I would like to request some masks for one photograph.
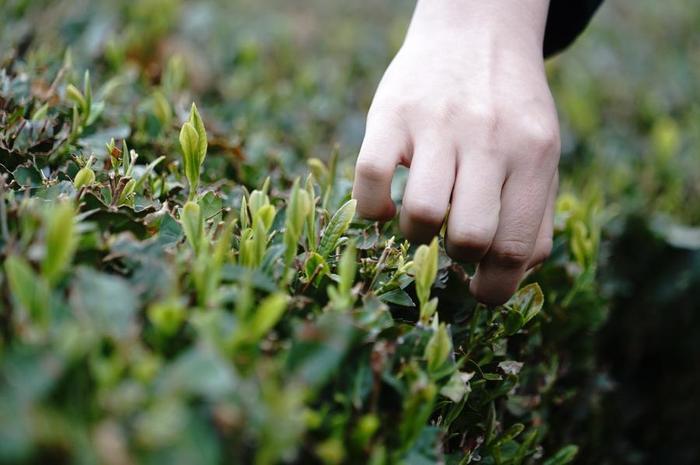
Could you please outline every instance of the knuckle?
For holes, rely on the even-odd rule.
[[[560,148],[560,137],[558,124],[544,120],[533,118],[524,126],[522,136],[523,142],[533,153],[546,158],[555,158],[559,156]]]
[[[506,240],[495,242],[493,245],[490,252],[494,260],[503,266],[510,268],[519,268],[529,261],[531,254],[531,247],[526,243],[519,240]]]
[[[387,175],[387,171],[384,166],[371,158],[367,159],[359,158],[355,167],[355,175],[357,179],[361,179],[370,182],[375,182],[382,181]]]
[[[531,260],[531,265],[534,266],[540,264],[545,261],[550,257],[552,250],[553,246],[553,242],[551,238],[547,238],[549,239],[542,240],[536,247]]]
[[[404,118],[408,115],[415,113],[420,109],[418,103],[412,100],[403,98],[397,100],[393,106],[392,112],[400,118]]]
[[[487,250],[491,244],[492,234],[485,228],[474,226],[467,226],[448,232],[448,240],[454,248],[459,249],[478,250]]]
[[[440,226],[444,219],[441,213],[437,210],[433,204],[425,200],[421,199],[421,200],[404,201],[403,210],[407,220],[412,223],[431,226]]]
[[[501,117],[496,108],[490,105],[473,105],[468,108],[467,112],[469,120],[475,124],[477,124],[484,128],[489,135],[494,135],[497,131],[501,121]]]
[[[452,100],[446,100],[436,104],[433,110],[435,119],[439,124],[444,125],[452,124],[459,119],[463,111],[461,105]]]
[[[474,298],[479,302],[489,306],[496,306],[505,304],[515,292],[517,288],[517,284],[515,285],[501,286],[497,289],[486,289],[482,286],[472,286],[470,291]]]
[[[357,207],[357,213],[359,217],[369,220],[377,220],[381,221],[386,220],[391,218],[392,216],[390,208],[384,208],[380,206],[375,206],[369,205],[365,202],[358,202]]]
[[[419,107],[418,102],[406,97],[395,96],[390,98],[386,97],[381,101],[372,103],[368,111],[368,122],[385,122],[390,121],[399,124],[405,122],[406,116],[415,113]]]

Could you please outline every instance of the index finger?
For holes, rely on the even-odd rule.
[[[383,115],[369,115],[365,135],[355,167],[355,177],[353,187],[352,197],[357,200],[357,212],[362,218],[377,220],[389,220],[395,215],[396,208],[391,198],[391,183],[396,168],[408,151],[409,140],[406,132],[398,119]]]

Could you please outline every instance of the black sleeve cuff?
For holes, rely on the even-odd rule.
[[[544,43],[544,56],[548,57],[562,50],[571,44],[584,29],[603,0],[551,0],[547,19]]]

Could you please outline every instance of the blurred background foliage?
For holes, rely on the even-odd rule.
[[[700,402],[696,399],[700,377],[700,123],[700,7],[693,0],[607,0],[584,35],[568,51],[548,62],[548,73],[560,114],[563,141],[558,226],[574,244],[580,234],[580,256],[570,262],[593,269],[585,299],[578,294],[563,324],[542,328],[547,347],[564,348],[564,370],[545,417],[550,429],[544,448],[551,451],[571,442],[581,447],[576,464],[695,464],[700,462]],[[379,78],[401,41],[413,3],[401,0],[323,1],[258,0],[212,1],[144,0],[140,2],[72,0],[0,0],[0,64],[23,62],[19,72],[46,79],[1,79],[2,95],[44,96],[52,104],[52,80],[63,72],[62,80],[81,86],[83,70],[89,69],[94,82],[100,82],[97,99],[104,103],[101,125],[79,136],[82,153],[103,152],[106,140],[128,138],[131,147],[149,162],[162,153],[177,153],[171,125],[180,125],[193,99],[204,110],[212,148],[224,156],[208,158],[202,177],[212,186],[227,177],[253,189],[273,171],[286,179],[306,173],[308,157],[328,160],[334,144],[340,144],[338,192],[347,191],[354,157],[362,138],[365,113]],[[156,405],[154,414],[137,424],[147,441],[160,441],[158,423],[183,421],[183,411]],[[553,264],[536,276],[549,302],[559,302],[569,290]],[[269,415],[294,413],[302,395],[286,391]],[[319,455],[334,464],[335,444],[327,440]],[[590,230],[576,233],[571,218],[579,216]],[[181,364],[218,364],[218,359],[197,360],[196,355]],[[277,397],[280,387],[273,382],[261,396]],[[111,422],[96,433],[109,443]],[[97,285],[84,272],[80,280],[89,288]],[[190,440],[208,442],[204,430]],[[25,141],[28,153],[35,148],[30,134]],[[163,105],[154,88],[167,97],[169,105]],[[398,174],[396,192],[400,199],[402,174]],[[556,247],[577,249],[562,239]],[[562,354],[539,354],[546,360]],[[22,372],[22,364],[5,369]],[[564,252],[555,248],[554,261]],[[74,175],[77,165],[66,169]]]

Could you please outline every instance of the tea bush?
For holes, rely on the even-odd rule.
[[[336,51],[354,47],[348,58],[299,60],[294,50],[318,50],[307,43],[290,45],[289,21],[246,25],[223,5],[191,5],[171,0],[141,2],[90,2],[61,11],[62,2],[10,2],[2,6],[8,20],[0,36],[10,46],[0,54],[0,253],[2,257],[0,312],[0,463],[251,463],[564,464],[573,462],[580,444],[593,456],[605,447],[596,436],[601,398],[611,389],[607,374],[599,365],[595,333],[606,320],[610,302],[620,302],[634,257],[610,265],[613,252],[629,242],[628,222],[647,200],[690,222],[700,210],[688,206],[683,216],[673,210],[695,175],[672,176],[685,165],[668,161],[681,145],[674,119],[653,120],[652,142],[675,187],[659,198],[656,165],[645,165],[645,183],[633,188],[630,176],[611,177],[616,183],[583,182],[597,172],[622,172],[615,162],[600,156],[569,173],[558,201],[553,258],[530,275],[507,305],[491,309],[478,304],[466,293],[471,267],[449,260],[439,239],[418,248],[402,240],[395,223],[381,224],[358,220],[350,194],[353,133],[390,46],[370,45],[372,35],[357,33],[378,25],[359,21],[364,10],[348,8],[324,47]],[[592,135],[600,125],[588,99],[565,93],[566,128],[581,137],[563,157],[563,168],[587,158],[595,144],[613,146],[618,135]],[[655,217],[654,240],[691,250],[686,229]],[[255,38],[225,34],[236,27],[280,32]],[[209,45],[206,58],[176,40],[182,35],[198,46]],[[55,27],[32,30],[36,17]],[[388,15],[387,6],[376,13],[376,23]],[[565,71],[554,69],[555,89]],[[265,6],[244,3],[239,8],[257,10]]]

